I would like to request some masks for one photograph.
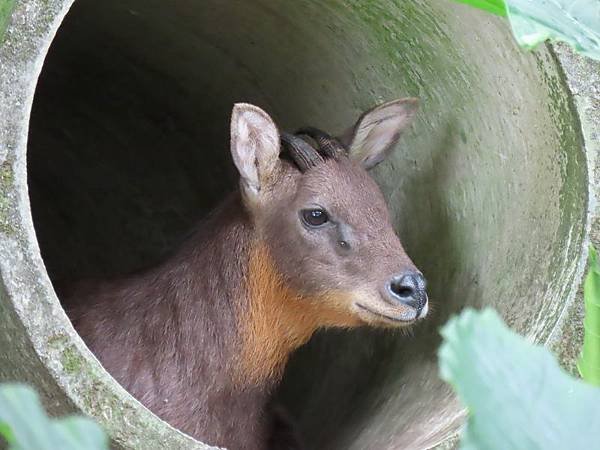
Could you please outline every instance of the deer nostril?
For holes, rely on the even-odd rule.
[[[403,274],[394,276],[388,283],[388,290],[393,300],[398,301],[416,309],[418,312],[422,309],[427,301],[427,297],[425,289],[426,283],[423,275],[418,272],[408,272]]]
[[[398,280],[391,281],[390,287],[391,291],[396,295],[401,298],[408,297],[412,297],[415,293],[415,289],[413,285],[405,282],[407,281],[403,279],[402,281]]]

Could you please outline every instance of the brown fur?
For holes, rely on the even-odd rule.
[[[161,265],[152,269],[114,280],[80,282],[59,293],[78,332],[105,367],[124,387],[150,409],[172,425],[204,442],[232,449],[263,450],[271,433],[269,406],[270,393],[280,378],[290,353],[309,339],[316,329],[323,326],[355,326],[362,322],[342,307],[344,294],[334,292],[319,296],[303,295],[289,287],[275,267],[267,244],[255,238],[254,228],[236,193],[198,228],[186,243]]]
[[[179,250],[158,267],[115,280],[79,283],[62,292],[61,297],[78,332],[103,365],[125,388],[148,408],[175,427],[204,442],[234,450],[263,450],[270,431],[267,405],[275,380],[267,379],[259,383],[241,383],[237,376],[240,344],[242,340],[238,317],[248,316],[248,295],[245,283],[251,245],[254,233],[252,224],[237,194],[229,199],[202,224]]]
[[[357,326],[362,323],[358,318],[343,307],[347,293],[333,291],[310,296],[302,294],[289,286],[275,267],[267,245],[259,241],[253,247],[250,255],[248,275],[249,301],[248,315],[240,314],[240,327],[243,331],[243,341],[241,353],[240,374],[243,384],[252,383],[259,384],[270,379],[279,379],[289,356],[294,350],[306,342],[319,327],[336,326]]]

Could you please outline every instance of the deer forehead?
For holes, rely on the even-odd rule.
[[[375,182],[363,168],[345,158],[340,160],[329,160],[312,169],[302,176],[298,183],[297,194],[297,202],[299,206],[308,206],[312,203],[327,209],[333,214],[343,215],[349,219],[355,219],[363,217],[370,218],[380,223],[387,221],[388,217],[387,206],[380,190]]]

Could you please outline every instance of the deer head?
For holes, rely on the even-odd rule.
[[[294,135],[279,132],[270,116],[259,108],[248,104],[235,104],[231,125],[231,150],[234,162],[239,171],[243,202],[250,215],[261,250],[260,270],[274,273],[279,296],[289,300],[272,300],[276,308],[283,304],[295,311],[296,321],[307,320],[314,326],[357,326],[363,324],[391,327],[407,326],[426,316],[428,308],[424,277],[411,261],[394,231],[382,193],[367,171],[382,161],[394,148],[403,131],[410,125],[417,108],[417,99],[408,98],[393,101],[376,107],[366,112],[339,139],[313,128],[302,129]]]

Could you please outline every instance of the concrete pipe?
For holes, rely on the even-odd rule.
[[[228,119],[234,101],[249,101],[264,107],[288,130],[308,123],[332,131],[341,130],[372,104],[402,96],[419,96],[423,103],[415,125],[391,160],[376,169],[375,176],[386,194],[397,229],[411,256],[429,278],[434,314],[409,337],[381,332],[321,333],[292,359],[279,394],[296,419],[311,449],[419,449],[450,445],[463,416],[461,407],[437,374],[438,327],[464,306],[493,305],[515,329],[539,342],[549,342],[565,328],[564,316],[580,283],[590,217],[588,166],[598,144],[592,125],[598,119],[597,66],[573,56],[568,49],[545,47],[527,54],[515,46],[507,22],[445,0],[361,1],[127,0],[0,0],[0,317],[0,379],[34,383],[53,413],[79,411],[97,418],[121,448],[208,449],[164,423],[123,390],[101,366],[74,331],[54,291],[52,281],[119,273],[155,262],[236,183],[228,150]]]

